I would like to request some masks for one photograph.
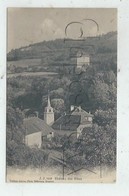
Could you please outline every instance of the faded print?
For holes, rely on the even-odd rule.
[[[117,9],[81,8],[72,9],[66,8],[8,8],[8,30],[7,67],[7,104],[6,161],[7,172],[6,175],[7,182],[86,182],[116,182],[116,113],[117,109],[116,105],[117,95]]]

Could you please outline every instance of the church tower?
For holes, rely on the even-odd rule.
[[[45,107],[44,116],[44,122],[45,120],[46,124],[51,125],[54,123],[54,112],[52,107],[51,106],[49,94],[48,96],[47,107]]]

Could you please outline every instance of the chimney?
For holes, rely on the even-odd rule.
[[[38,118],[39,113],[37,112],[39,111],[34,112],[36,113],[36,117]]]
[[[52,139],[54,136],[54,132],[50,132],[49,135]]]
[[[74,105],[71,105],[70,108],[71,113],[74,109]]]
[[[81,111],[81,106],[78,107],[79,111]]]
[[[54,137],[54,132],[52,132],[52,137]]]

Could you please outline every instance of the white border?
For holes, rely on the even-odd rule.
[[[5,196],[24,195],[31,196],[43,194],[42,195],[50,196],[49,195],[55,196],[62,195],[60,196],[73,195],[85,195],[90,196],[94,195],[105,196],[115,196],[113,195],[121,196],[125,196],[129,195],[129,134],[128,130],[129,114],[129,60],[128,62],[129,54],[129,4],[128,0],[86,0],[84,3],[84,0],[70,0],[72,1],[64,0],[60,0],[60,2],[56,0],[11,0],[0,0],[0,17],[1,21],[0,26],[0,194]],[[5,99],[6,91],[6,7],[77,7],[86,7],[88,8],[93,7],[118,8],[118,70],[121,70],[118,73],[118,113],[117,118],[118,122],[117,126],[118,130],[117,139],[118,153],[117,180],[116,184],[64,184],[28,184],[26,183],[18,184],[5,183],[5,147],[6,143],[5,138],[5,133],[6,131],[5,126],[6,118],[5,120],[6,112],[5,113],[6,105],[6,97]]]

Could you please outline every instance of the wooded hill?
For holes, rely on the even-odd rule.
[[[13,50],[13,48],[7,55],[7,60],[9,61],[13,61],[23,59],[33,59],[38,58],[42,59],[42,65],[46,66],[49,65],[54,66],[58,66],[63,63],[66,64],[70,63],[72,57],[75,57],[78,50],[82,50],[87,53],[91,56],[92,56],[92,61],[94,62],[98,62],[101,57],[101,61],[105,60],[105,55],[108,60],[112,58],[116,59],[117,45],[117,33],[115,32],[109,32],[108,34],[102,35],[98,37],[91,37],[81,40],[63,39],[57,39],[53,41],[44,41],[39,43],[31,44],[28,46],[22,47],[18,49]]]

